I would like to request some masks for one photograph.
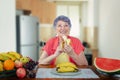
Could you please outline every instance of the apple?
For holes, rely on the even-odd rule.
[[[20,61],[24,64],[30,61],[31,60],[27,57],[22,57],[21,59],[20,57]]]
[[[23,63],[21,61],[17,60],[15,60],[15,67],[18,68],[23,67]]]
[[[24,78],[26,76],[26,72],[25,68],[18,68],[16,72],[17,77],[20,78]]]

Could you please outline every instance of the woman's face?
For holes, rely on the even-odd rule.
[[[55,27],[57,35],[60,36],[64,36],[62,35],[68,36],[70,32],[70,27],[67,22],[65,22],[61,20],[59,22],[58,20],[56,27]]]

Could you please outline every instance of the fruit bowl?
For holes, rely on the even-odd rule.
[[[34,74],[34,71],[36,67],[38,64],[38,62],[33,60],[33,59],[27,56],[24,56],[16,52],[11,51],[9,52],[4,52],[0,53],[0,78],[4,78],[8,77],[15,76],[19,78],[23,78],[26,77],[31,78],[35,78],[36,74],[35,72]]]
[[[0,78],[4,78],[9,77],[16,76],[16,69],[12,69],[14,70],[9,70],[1,71],[0,74]]]

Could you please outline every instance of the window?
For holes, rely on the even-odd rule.
[[[72,36],[76,36],[74,37],[80,38],[80,24],[79,20],[80,18],[79,9],[79,5],[63,5],[59,4],[58,6],[57,4],[57,16],[62,15],[68,16],[71,20],[72,25],[70,35]]]

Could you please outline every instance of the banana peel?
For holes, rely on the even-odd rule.
[[[63,40],[63,42],[61,44],[61,48],[65,48],[64,47],[65,44],[70,45],[71,41],[71,40],[66,37],[68,36],[62,36]]]
[[[68,45],[70,45],[71,40],[66,37],[68,36],[63,36],[63,38],[64,42]]]

